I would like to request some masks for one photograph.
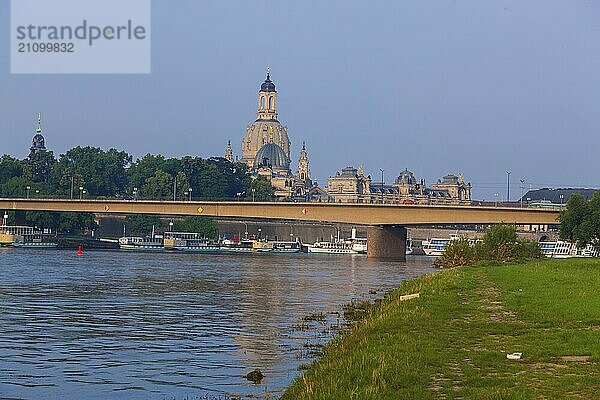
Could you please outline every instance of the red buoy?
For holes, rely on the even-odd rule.
[[[77,254],[79,255],[83,255],[83,250],[81,245],[79,245],[78,248]]]

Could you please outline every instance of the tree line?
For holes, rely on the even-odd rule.
[[[104,150],[99,148],[77,146],[56,158],[52,151],[32,151],[26,159],[20,160],[9,155],[0,157],[0,198],[50,198],[101,199],[116,198],[134,200],[212,200],[269,201],[274,198],[274,189],[265,177],[254,179],[249,175],[248,167],[242,163],[233,163],[221,157],[204,158],[188,156],[180,158],[167,158],[161,155],[148,154],[134,161],[132,156],[126,152],[115,149]],[[57,215],[30,211],[26,218],[28,223],[43,228],[63,229],[69,231],[80,229],[93,229],[95,225],[92,216],[72,214]]]

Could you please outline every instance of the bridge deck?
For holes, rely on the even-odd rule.
[[[227,218],[237,218],[344,223],[360,225],[402,225],[483,224],[506,223],[529,224],[557,224],[559,210],[524,208],[424,205],[387,205],[365,204],[315,203],[272,203],[250,202],[201,202],[189,201],[183,202],[163,201],[99,200],[23,199],[0,199],[0,210],[27,211],[80,212],[110,214],[153,214],[169,216],[183,216],[200,215]]]

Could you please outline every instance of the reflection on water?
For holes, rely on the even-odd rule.
[[[211,255],[90,252],[78,257],[74,252],[4,249],[0,254],[0,397],[32,399],[45,398],[103,398],[180,399],[188,397],[235,395],[254,398],[280,394],[300,372],[298,367],[311,361],[316,345],[325,343],[333,332],[330,328],[338,322],[342,305],[353,299],[379,297],[402,281],[432,271],[429,259],[412,257],[406,264],[374,262],[362,256],[292,255]],[[260,385],[250,384],[242,377],[253,368],[260,368],[266,376]],[[325,321],[303,321],[303,317],[321,314],[326,316]]]

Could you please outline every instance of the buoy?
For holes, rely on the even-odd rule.
[[[83,250],[81,245],[79,245],[78,248],[77,254],[79,255],[83,255]]]

